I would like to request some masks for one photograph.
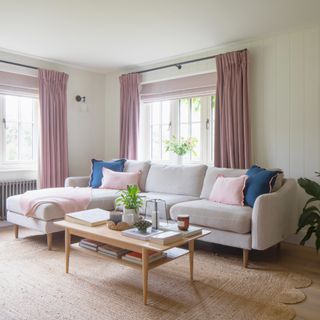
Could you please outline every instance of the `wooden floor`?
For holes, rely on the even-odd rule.
[[[249,263],[249,269],[250,267],[250,261],[266,261],[277,266],[285,267],[288,270],[302,274],[312,279],[313,283],[309,288],[303,289],[307,297],[305,301],[299,304],[292,305],[297,314],[296,320],[316,320],[320,319],[320,255],[317,255],[315,249],[308,247],[303,247],[286,243],[281,243],[281,249],[271,248],[265,251],[256,251],[250,252]],[[217,254],[225,256],[241,256],[242,251],[238,249],[203,243],[199,242],[197,246],[198,249],[209,250],[214,250]],[[13,227],[6,227],[4,228],[0,228],[0,241],[9,240],[14,239]],[[19,232],[19,237],[25,237],[37,234],[40,234],[33,231],[21,228]],[[0,261],[1,259],[1,251],[0,253]]]

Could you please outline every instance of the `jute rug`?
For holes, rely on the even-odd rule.
[[[39,236],[15,241],[5,241],[0,244],[0,320],[46,320],[63,319],[67,320],[146,319],[168,320],[223,319],[271,319],[293,319],[295,315],[294,310],[280,301],[291,303],[303,300],[305,295],[296,288],[310,285],[310,280],[283,270],[275,270],[268,266],[261,264],[251,265],[251,269],[244,269],[239,258],[224,258],[207,251],[197,250],[195,256],[195,280],[192,284],[189,280],[188,256],[183,257],[153,270],[149,273],[149,306],[144,306],[142,302],[142,291],[141,276],[138,271],[112,262],[102,257],[95,257],[74,249],[71,253],[70,266],[70,274],[64,274],[64,252],[62,239],[55,239],[54,251],[47,251],[44,237]]]

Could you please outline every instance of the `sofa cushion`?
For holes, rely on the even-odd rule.
[[[246,174],[246,170],[240,169],[219,168],[212,166],[208,166],[204,179],[202,190],[200,196],[202,198],[210,199],[209,198],[210,194],[214,184],[216,180],[219,175],[223,175],[225,177],[237,177]]]
[[[170,211],[170,215],[172,219],[176,219],[179,214],[188,214],[190,217],[190,223],[202,226],[226,231],[230,231],[243,234],[251,232],[251,224],[252,208],[245,206],[244,207],[238,206],[227,205],[209,201],[205,199],[199,200],[180,203],[173,206]]]
[[[141,193],[140,195],[144,197],[145,197],[145,201],[153,199],[161,199],[165,201],[166,203],[166,207],[168,216],[169,216],[170,208],[174,205],[182,202],[195,200],[200,199],[197,197],[181,195],[170,194],[164,193],[160,193],[148,192],[146,193]],[[166,216],[161,215],[160,218],[162,219],[166,219]],[[142,208],[141,213],[145,213],[145,208]]]
[[[103,178],[102,168],[104,167],[114,171],[121,172],[122,172],[124,168],[124,164],[126,160],[127,159],[119,159],[111,161],[107,161],[92,159],[91,161],[92,165],[90,179],[89,186],[93,188],[98,188],[101,186],[102,176]]]
[[[100,189],[92,189],[92,198],[89,204],[88,209],[97,208],[108,210],[114,210],[114,201],[119,195],[118,190]],[[64,213],[58,206],[54,204],[49,203],[47,204],[41,204],[37,209],[33,217],[39,219],[48,221],[51,220],[64,218]],[[20,204],[20,195],[15,195],[17,196],[12,196],[7,199],[7,210],[17,213],[23,213]]]
[[[128,185],[138,185],[140,179],[141,173],[140,171],[134,172],[117,172],[104,168],[102,169],[103,172],[102,185],[98,188],[103,189],[111,189],[122,190],[126,190]]]
[[[202,188],[203,180],[206,171],[207,165],[190,165],[186,166],[168,165],[152,164],[149,171],[146,182],[146,191],[149,192],[186,195],[190,196],[199,197]]]
[[[141,191],[145,191],[145,189],[146,181],[151,164],[151,162],[149,161],[143,161],[131,160],[127,160],[124,165],[124,171],[127,172],[136,172],[141,171],[141,174],[139,183],[139,187]]]

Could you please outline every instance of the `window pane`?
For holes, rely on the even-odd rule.
[[[200,160],[201,152],[200,146],[201,142],[201,130],[200,123],[193,123],[192,126],[192,137],[196,138],[197,139],[197,143],[194,149],[196,155],[192,155],[192,159],[195,160]]]
[[[161,159],[161,133],[160,129],[161,129],[159,125],[153,125],[152,128],[151,133],[152,131],[152,151],[151,149],[152,155],[151,153],[152,159]]]
[[[168,126],[167,125],[163,125],[165,126],[162,126],[162,160],[170,160],[170,153],[165,151],[165,146],[164,141],[170,139],[170,130],[168,130]]]
[[[154,102],[156,103],[152,103],[152,124],[159,124],[161,119],[161,103],[159,102]]]
[[[32,98],[28,98],[22,97],[20,101],[21,101],[21,112],[20,114],[21,118],[20,118],[22,122],[32,122],[33,118],[33,100]]]
[[[32,124],[21,124],[20,129],[20,160],[27,161],[28,161],[32,160],[33,156],[33,148],[32,137],[33,139],[32,130]]]
[[[200,121],[201,117],[201,101],[199,97],[195,98],[192,98],[192,122],[196,122]]]
[[[189,99],[187,98],[180,100],[180,123],[190,122],[189,121]]]
[[[18,105],[19,98],[14,96],[5,96],[5,116],[7,121],[13,121],[18,122],[18,109],[19,103]]]
[[[8,122],[6,123],[5,138],[6,157],[6,161],[17,161],[18,159],[18,124],[16,123]]]
[[[188,138],[189,136],[189,125],[187,124],[181,124],[180,127],[180,138]]]
[[[171,110],[170,101],[163,101],[162,104],[162,124],[169,124],[170,120],[170,116]]]

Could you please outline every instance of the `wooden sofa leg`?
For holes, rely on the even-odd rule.
[[[47,236],[47,242],[48,250],[51,251],[52,249],[52,242],[53,236],[52,238],[52,233],[48,233]]]
[[[14,231],[15,239],[17,239],[19,235],[19,226],[18,225],[14,225]]]
[[[243,249],[243,267],[245,268],[249,267],[248,266],[249,250],[247,249]]]

